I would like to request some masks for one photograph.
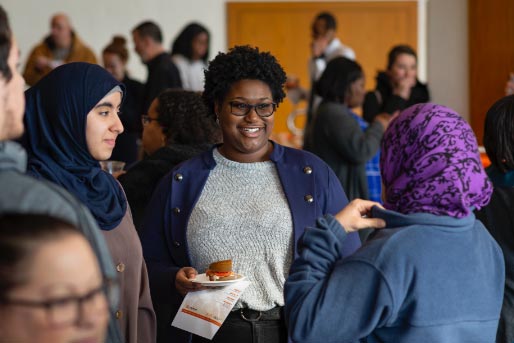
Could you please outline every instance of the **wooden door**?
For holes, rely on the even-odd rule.
[[[469,0],[468,7],[469,63],[469,89],[470,117],[471,125],[477,136],[480,145],[482,143],[485,114],[494,102],[505,95],[505,88],[510,72],[514,72],[514,0]]]
[[[337,35],[344,44],[353,48],[360,63],[365,71],[367,89],[373,89],[375,85],[374,79],[378,70],[383,70],[386,65],[387,53],[392,46],[398,44],[408,44],[417,48],[417,1],[397,2],[319,2],[227,2],[227,21],[228,47],[246,44],[257,46],[264,51],[269,51],[276,56],[288,75],[294,75],[300,77],[300,85],[306,88],[310,87],[307,65],[310,56],[311,24],[318,12],[329,11],[337,18]],[[294,109],[292,104],[287,98],[277,112],[275,122],[275,134],[281,137],[291,138],[286,125],[287,116]],[[303,122],[299,121],[296,126],[303,127]],[[305,102],[298,107],[306,107]]]

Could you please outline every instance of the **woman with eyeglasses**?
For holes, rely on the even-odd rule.
[[[189,333],[173,328],[170,324],[184,296],[202,288],[191,281],[200,273],[204,273],[210,263],[218,260],[233,259],[234,271],[245,276],[251,283],[214,337],[213,342],[287,342],[288,338],[282,308],[284,304],[283,286],[296,252],[296,242],[306,226],[313,225],[318,216],[329,213],[334,214],[346,205],[347,199],[335,175],[325,163],[310,153],[282,146],[269,139],[274,123],[274,114],[285,95],[283,89],[286,78],[284,71],[273,55],[248,46],[236,46],[227,53],[219,53],[205,72],[205,88],[203,96],[212,120],[217,122],[221,129],[223,142],[207,152],[179,165],[160,182],[146,210],[141,236],[145,258],[148,264],[151,288],[158,321],[158,342],[186,342],[191,338]],[[348,256],[360,246],[358,235],[352,233],[341,249]],[[207,342],[204,338],[193,335],[192,342]]]
[[[27,214],[2,214],[0,221],[0,342],[33,343],[65,343],[76,342],[105,343],[107,325],[109,318],[109,303],[116,294],[112,280],[103,280],[96,257],[89,243],[80,231],[69,223],[45,215]]]
[[[135,227],[139,230],[143,219],[144,211],[160,179],[178,164],[210,149],[213,144],[221,141],[221,133],[219,128],[209,116],[201,96],[195,92],[176,89],[169,89],[164,91],[152,102],[147,115],[142,115],[143,131],[143,148],[147,157],[133,166],[124,174],[118,177],[118,181],[122,184],[132,211]]]
[[[85,63],[69,63],[55,69],[36,84],[26,91],[25,135],[23,141],[29,157],[27,172],[39,179],[44,179],[62,186],[75,196],[87,206],[96,220],[105,238],[117,270],[120,281],[120,304],[115,314],[126,342],[155,342],[155,315],[151,301],[147,272],[138,235],[134,227],[123,189],[113,176],[100,169],[99,161],[108,160],[116,143],[116,138],[124,130],[118,115],[124,93],[124,86],[101,66]]]

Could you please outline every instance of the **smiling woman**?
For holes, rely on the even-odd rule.
[[[318,215],[336,212],[345,206],[347,199],[335,175],[325,163],[310,153],[281,146],[269,139],[274,123],[274,112],[285,96],[283,89],[286,78],[282,68],[271,54],[249,46],[236,46],[227,53],[221,53],[211,61],[205,74],[205,89],[203,95],[211,120],[220,126],[224,142],[206,152],[179,165],[161,181],[147,207],[143,227],[140,231],[145,258],[149,267],[150,283],[158,320],[158,342],[186,342],[191,338],[188,333],[169,326],[184,295],[203,288],[191,281],[199,272],[203,273],[213,261],[233,259],[234,270],[252,282],[214,338],[213,342],[254,342],[253,335],[257,334],[257,341],[273,343],[286,342],[288,338],[282,311],[284,303],[283,286],[295,253],[296,241],[306,226],[313,225]],[[342,248],[343,255],[349,255],[360,246],[358,235],[353,233]],[[193,342],[206,342],[202,337],[192,336]]]
[[[275,107],[270,88],[265,82],[258,80],[251,80],[247,79],[238,81],[233,84],[226,96],[224,101],[215,104],[218,121],[223,133],[224,143],[219,149],[220,153],[229,159],[240,162],[256,162],[269,160],[269,155],[272,149],[272,145],[269,138],[274,126],[274,118],[273,114]]]
[[[379,113],[386,113],[393,114],[395,111],[402,110],[412,105],[430,101],[429,89],[426,84],[420,82],[417,78],[417,55],[413,48],[407,45],[399,45],[392,47],[388,55],[387,70],[379,72],[376,77],[376,89],[367,93],[365,99],[363,106],[363,116],[365,120],[371,123]]]
[[[38,178],[46,179],[64,187],[87,206],[95,218],[105,237],[121,280],[121,297],[119,307],[115,308],[116,317],[127,342],[153,342],[155,338],[155,317],[150,298],[146,267],[143,259],[141,246],[133,224],[125,195],[120,185],[112,176],[101,170],[99,161],[110,158],[117,137],[123,130],[118,113],[125,87],[100,66],[84,63],[70,63],[55,69],[26,92],[27,105],[25,118],[26,134],[24,141],[29,156],[28,173]]]

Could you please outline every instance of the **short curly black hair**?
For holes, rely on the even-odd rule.
[[[275,57],[268,52],[260,52],[258,47],[244,46],[235,46],[226,53],[221,52],[210,62],[208,67],[205,71],[205,86],[203,94],[203,98],[211,115],[215,117],[215,102],[222,103],[232,84],[241,80],[259,80],[267,84],[270,88],[274,101],[278,104],[282,102],[285,96],[284,87],[286,79],[286,75],[283,69]]]
[[[194,92],[177,89],[167,89],[159,94],[157,98],[158,104],[156,110],[158,114],[157,120],[161,126],[166,139],[167,144],[175,143],[187,145],[200,144],[213,144],[221,141],[221,131],[219,127],[209,115],[200,95]]]

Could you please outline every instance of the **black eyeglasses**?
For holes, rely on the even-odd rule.
[[[63,327],[76,324],[80,322],[84,313],[84,306],[92,306],[97,312],[106,311],[116,303],[119,296],[119,286],[117,281],[109,280],[105,280],[100,286],[92,290],[81,296],[72,296],[39,301],[24,299],[6,299],[1,301],[4,305],[22,306],[36,308],[42,308],[45,310],[47,319],[50,325],[54,327]]]
[[[277,103],[263,103],[252,105],[245,103],[234,101],[229,102],[231,109],[231,114],[238,116],[246,116],[253,108],[257,114],[261,117],[268,117],[272,115],[275,111],[277,107]]]
[[[158,121],[158,119],[149,117],[148,115],[143,115],[141,116],[142,124],[145,125],[146,125],[153,121]]]

